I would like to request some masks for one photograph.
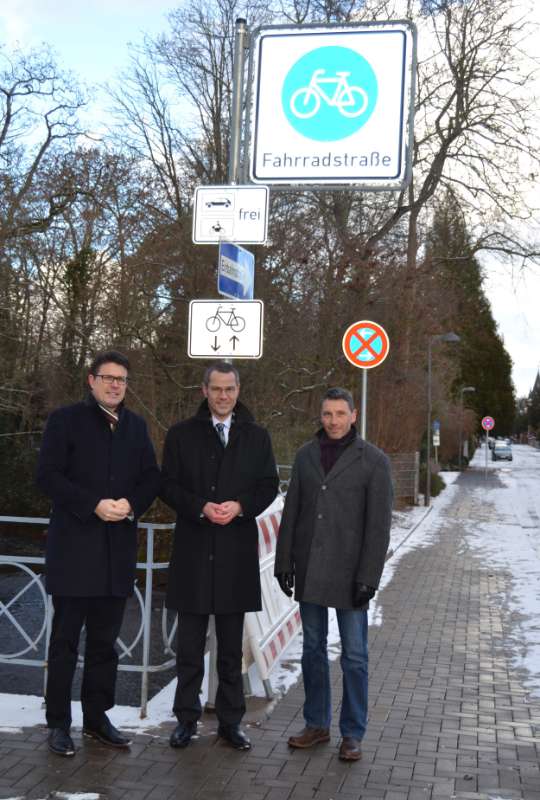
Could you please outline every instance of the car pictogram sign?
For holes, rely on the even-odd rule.
[[[495,425],[495,421],[493,417],[489,416],[485,416],[482,420],[481,424],[483,429],[487,431],[488,431],[493,429]]]
[[[342,345],[343,352],[350,363],[359,368],[368,369],[378,366],[385,360],[389,351],[389,338],[384,328],[376,323],[368,320],[363,320],[351,324],[343,336]]]

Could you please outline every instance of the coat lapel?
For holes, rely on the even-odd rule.
[[[324,477],[324,473],[321,462],[320,453],[320,446],[318,440],[314,440],[311,446],[308,451],[309,457],[310,462],[314,468],[321,479],[325,478]]]

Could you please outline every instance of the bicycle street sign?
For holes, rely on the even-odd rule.
[[[252,53],[252,108],[250,152],[250,176],[254,183],[279,184],[357,184],[370,189],[395,189],[405,186],[411,174],[410,161],[414,99],[414,72],[416,56],[416,28],[408,21],[394,22],[351,23],[343,25],[271,26],[258,29]]]
[[[242,299],[253,299],[254,291],[254,281],[255,257],[251,252],[235,244],[228,242],[220,242],[218,261],[218,293],[227,297]]]
[[[269,198],[268,186],[256,186],[213,185],[196,187],[193,202],[193,222],[192,239],[194,244],[212,244],[224,240],[249,244],[265,243],[267,239]]]
[[[188,356],[192,358],[229,359],[242,358],[257,359],[262,356],[263,344],[263,328],[264,306],[261,300],[235,300],[224,302],[213,299],[191,300],[189,308]]]
[[[364,369],[370,369],[380,365],[388,355],[389,349],[389,338],[384,328],[376,323],[368,320],[363,320],[354,323],[347,328],[342,340],[342,349],[348,361],[356,367]]]

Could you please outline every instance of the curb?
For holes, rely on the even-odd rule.
[[[421,518],[420,518],[409,532],[395,548],[390,548],[387,552],[385,562],[389,560],[395,553],[410,537],[418,528],[424,521],[431,512],[433,510],[433,506],[429,506]]]

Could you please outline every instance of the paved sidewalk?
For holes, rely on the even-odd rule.
[[[370,720],[363,761],[348,765],[337,760],[338,730],[333,726],[331,743],[306,751],[289,751],[285,739],[302,727],[302,688],[299,684],[274,706],[268,718],[262,701],[252,701],[247,726],[254,746],[248,754],[238,754],[215,740],[216,721],[206,715],[199,736],[186,751],[172,751],[166,742],[173,723],[149,735],[138,735],[129,753],[115,752],[74,735],[79,751],[74,759],[64,760],[47,753],[44,728],[28,729],[21,734],[0,734],[0,798],[32,798],[65,797],[65,793],[95,792],[105,799],[164,800],[171,798],[206,800],[515,800],[540,800],[540,703],[528,699],[519,672],[511,667],[508,648],[517,646],[502,599],[511,588],[510,574],[486,568],[467,546],[459,528],[462,520],[485,520],[491,509],[473,501],[473,491],[483,476],[470,470],[460,478],[454,502],[441,512],[428,516],[422,527],[426,533],[423,545],[404,553],[390,582],[379,596],[382,626],[370,628]],[[339,661],[331,667],[337,701],[340,694]]]

